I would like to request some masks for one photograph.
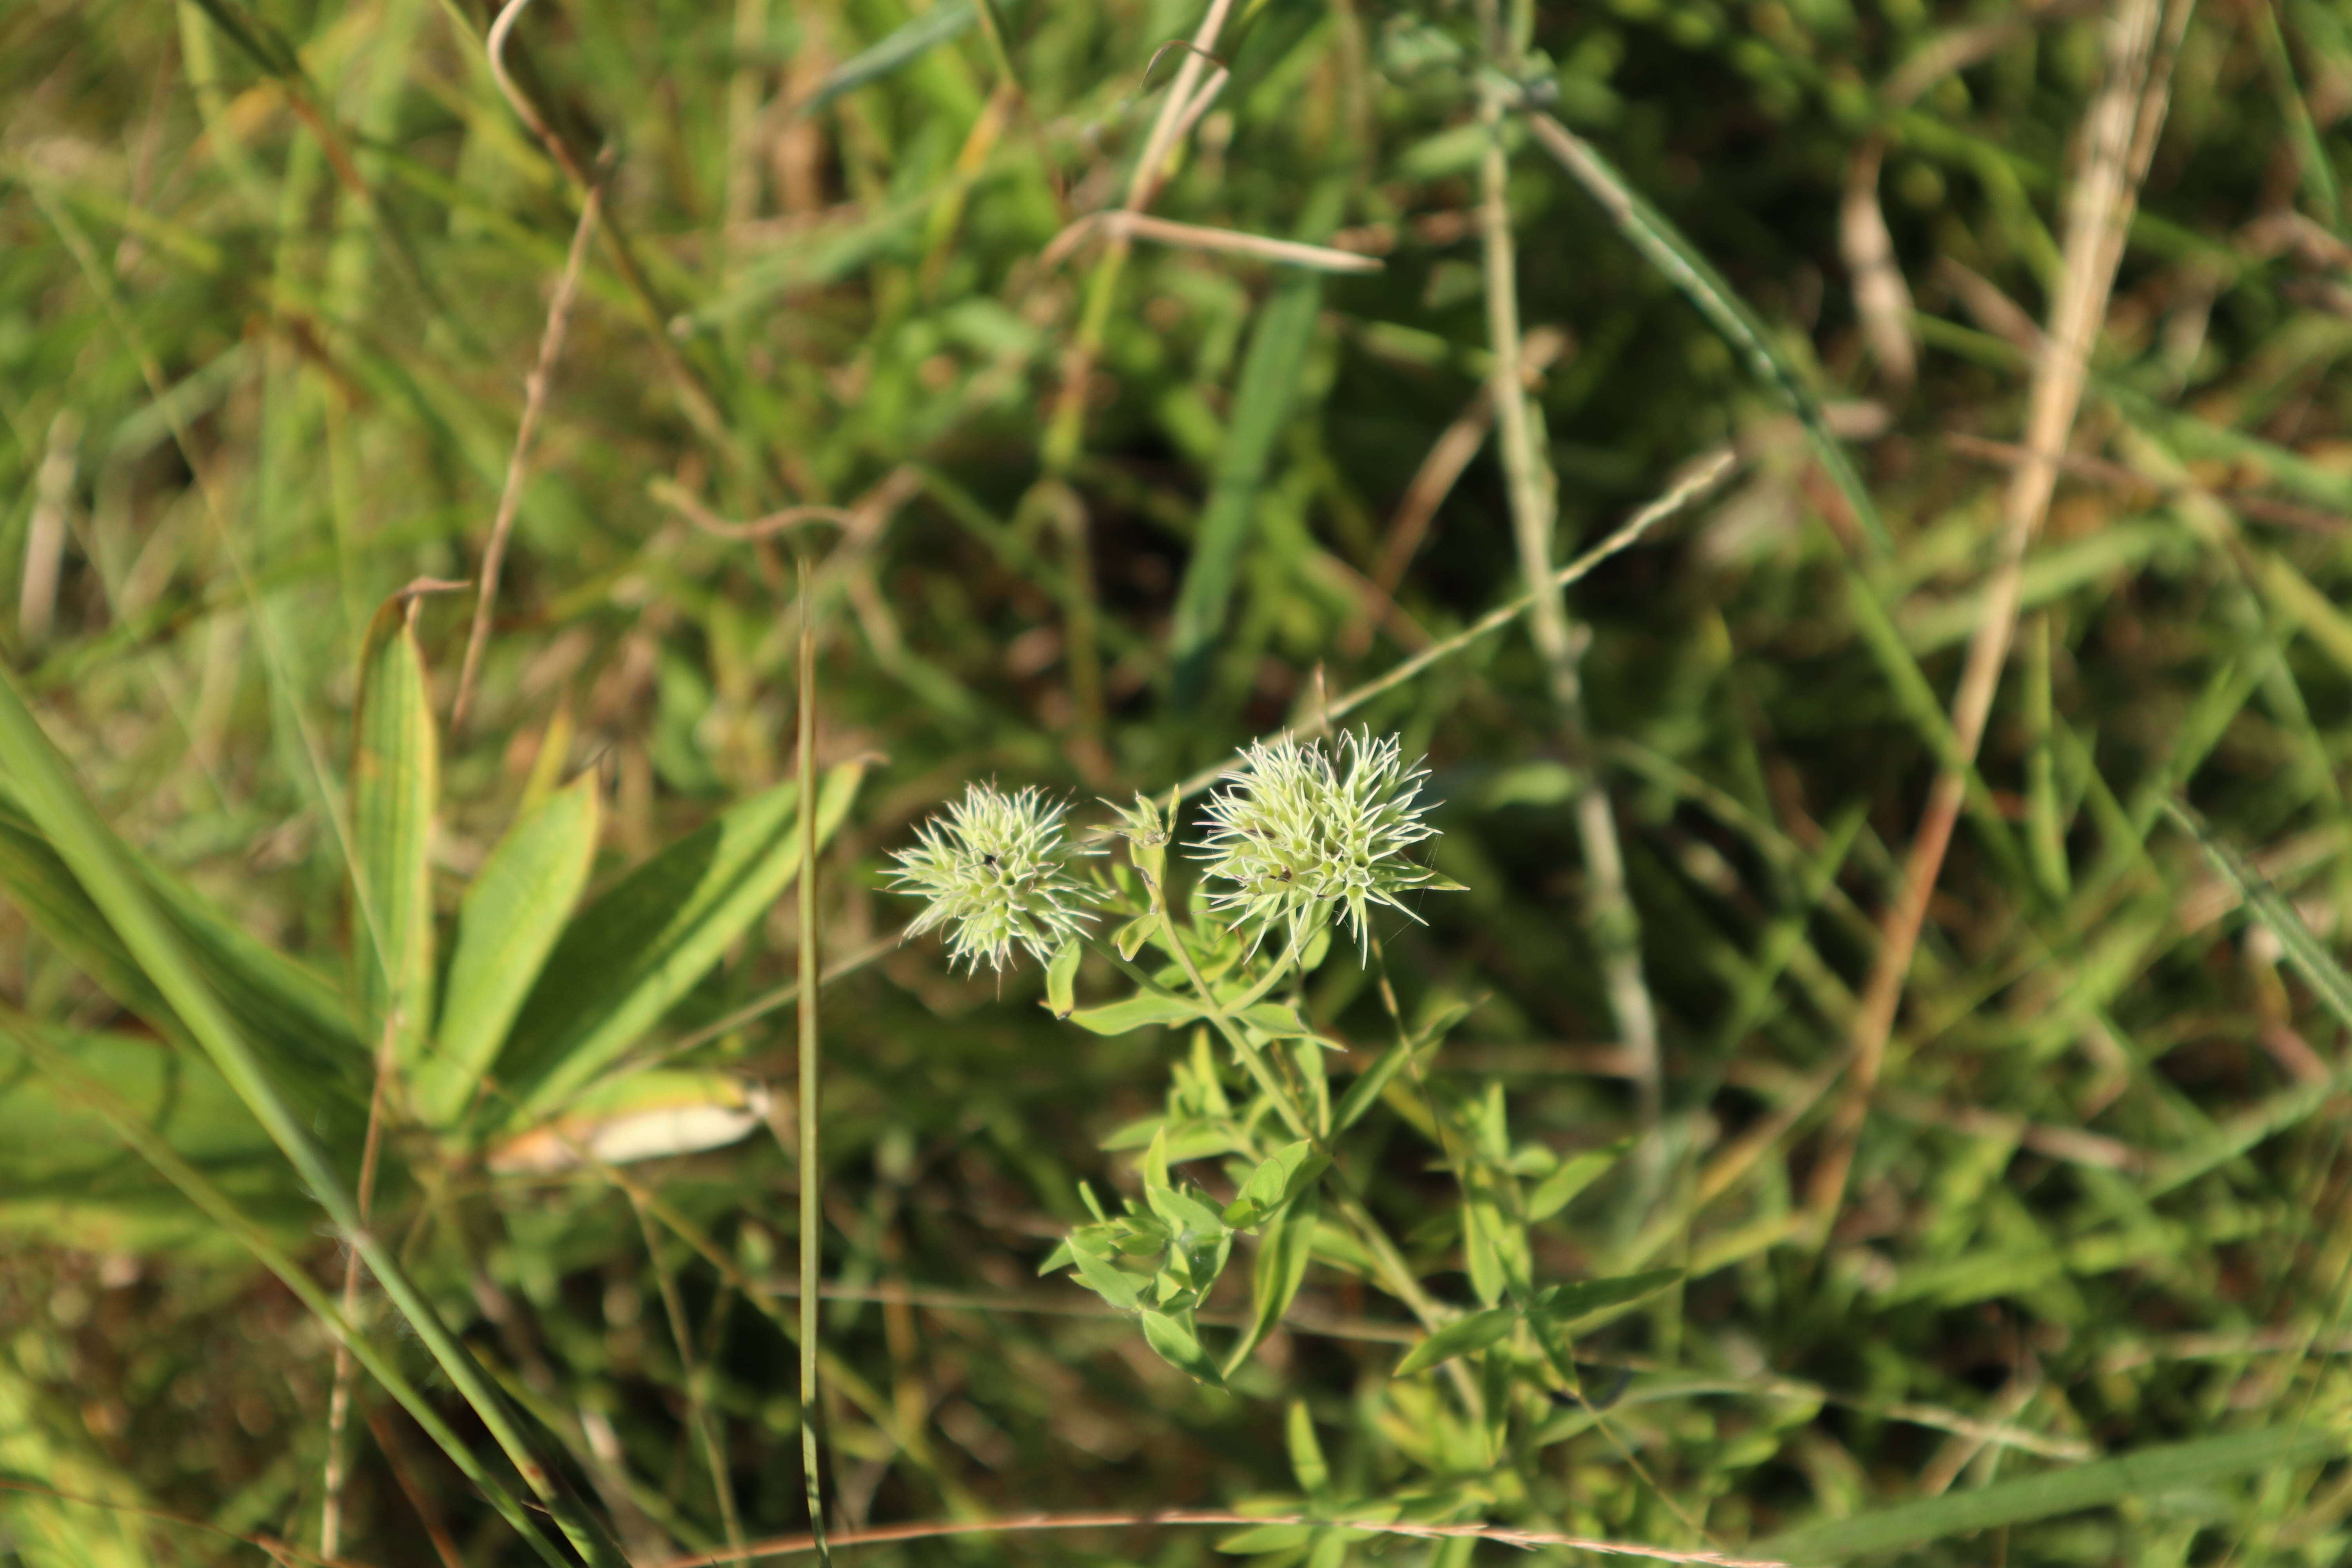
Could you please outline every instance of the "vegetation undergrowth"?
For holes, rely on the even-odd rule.
[[[2352,1255],[2346,1141],[2352,593],[2352,24],[2327,1],[2007,5],[1946,0],[21,0],[0,10],[0,1560],[636,1566],[785,1557],[1324,1567],[1629,1552],[1695,1563],[2338,1563],[2352,1546]]]

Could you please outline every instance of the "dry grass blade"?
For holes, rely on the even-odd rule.
[[[1245,256],[1264,260],[1332,273],[1371,273],[1384,270],[1385,263],[1374,257],[1330,247],[1213,226],[1166,220],[1120,208],[1079,218],[1049,243],[1040,259],[1049,266],[1058,261],[1098,228],[1122,239],[1139,237],[1185,248]]]
[[[970,1535],[1089,1529],[1137,1529],[1207,1526],[1247,1529],[1269,1526],[1301,1525],[1412,1539],[1487,1541],[1528,1550],[1548,1547],[1712,1568],[1790,1568],[1782,1559],[1737,1556],[1710,1551],[1688,1551],[1484,1524],[1428,1524],[1310,1519],[1295,1515],[1254,1515],[1206,1510],[1164,1510],[1139,1513],[1116,1512],[1026,1515],[993,1520],[896,1524],[835,1533],[834,1544],[852,1545]],[[653,1568],[711,1568],[732,1562],[803,1553],[818,1548],[812,1537],[796,1536],[757,1542],[746,1553],[718,1552],[672,1560]]]
[[[2047,348],[2038,358],[2029,397],[2026,443],[2033,458],[2014,468],[2004,498],[2001,554],[1951,710],[1959,758],[1972,763],[1979,748],[2019,614],[2024,556],[2045,515],[2086,381],[2089,353],[2104,317],[2133,208],[2168,105],[2170,62],[2193,0],[2125,0],[2109,25],[2109,74],[2085,115],[2083,163],[2069,196],[2063,280],[2053,306]],[[1905,867],[1901,893],[1883,922],[1879,951],[1853,1026],[1853,1074],[1829,1129],[1827,1147],[1808,1191],[1809,1219],[1824,1239],[1843,1200],[1849,1171],[1929,900],[1965,799],[1965,774],[1948,767],[1938,774]]]
[[[460,730],[467,717],[494,612],[504,558],[528,468],[528,456],[543,409],[554,364],[560,357],[568,322],[601,209],[604,185],[589,184],[562,272],[551,299],[534,366],[525,383],[525,404],[509,460],[499,504],[482,561],[480,586],[449,721],[453,734]],[[499,20],[503,26],[528,0],[518,0]]]

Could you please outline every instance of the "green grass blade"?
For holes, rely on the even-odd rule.
[[[1871,544],[1882,554],[1892,550],[1891,536],[1865,487],[1829,426],[1822,403],[1799,372],[1774,345],[1769,330],[1707,260],[1667,218],[1633,188],[1599,152],[1550,117],[1536,114],[1528,119],[1536,138],[1604,210],[1617,228],[1747,361],[1754,375],[1780,390],[1803,426],[1818,461],[1841,491]]]
[[[597,899],[564,932],[525,1005],[499,1063],[499,1075],[520,1106],[512,1122],[519,1127],[551,1111],[651,1027],[790,884],[802,864],[797,830],[798,787],[790,781],[751,798],[658,854]],[[863,778],[862,763],[833,769],[818,796],[819,840],[826,841],[843,820]]]
[[[1209,498],[1173,611],[1171,648],[1177,700],[1186,703],[1199,695],[1252,531],[1257,497],[1302,374],[1314,337],[1321,299],[1321,279],[1304,270],[1286,277],[1260,312],[1241,369],[1234,405]]]
[[[438,792],[437,736],[427,694],[423,661],[408,616],[413,599],[395,597],[380,608],[370,626],[362,652],[351,787],[353,816],[354,979],[363,1025],[373,1039],[389,1026],[395,1033],[395,1059],[407,1068],[419,1059],[432,1018],[435,942],[427,853]]]
[[[443,1009],[431,1053],[420,1066],[410,1087],[414,1110],[428,1126],[449,1127],[464,1113],[561,934],[589,875],[598,838],[601,808],[593,773],[552,795],[514,825],[486,861],[461,903]]]
[[[358,1073],[365,1054],[341,999],[328,981],[249,936],[173,876],[121,846],[220,1000],[278,1070],[303,1083],[327,1110],[349,1120],[362,1114],[364,1086]],[[0,795],[0,889],[45,937],[122,1005],[166,1033],[186,1038],[186,1029],[64,861],[16,806]]]
[[[977,20],[972,0],[942,0],[834,69],[797,108],[802,114],[814,113],[839,97],[902,68],[929,50],[960,36]]]
[[[2343,1454],[2344,1440],[2322,1430],[2280,1426],[2162,1447],[2061,1470],[1869,1511],[1753,1542],[1746,1551],[1798,1563],[1842,1563],[1856,1556],[1897,1551],[1978,1531],[2187,1489],[2201,1489],[2220,1480],[2322,1463]]]
[[[73,1097],[107,1122],[117,1137],[144,1159],[214,1223],[235,1237],[289,1289],[409,1413],[499,1512],[557,1568],[565,1568],[566,1560],[533,1524],[514,1494],[480,1466],[471,1450],[391,1361],[363,1338],[297,1261],[284,1252],[232,1197],[162,1140],[100,1079],[50,1046],[15,1014],[0,1012],[0,1037],[10,1039]]]
[[[556,1518],[572,1544],[598,1568],[622,1561],[608,1536],[556,1487],[479,1365],[449,1331],[385,1246],[363,1223],[351,1192],[270,1076],[262,1059],[205,980],[183,941],[144,887],[131,858],[76,785],[10,679],[0,676],[0,752],[19,802],[118,933],[139,967],[278,1146],[446,1374]],[[551,1563],[563,1562],[552,1544],[534,1530],[530,1539]]]
[[[296,1187],[263,1130],[202,1055],[149,1037],[81,1031],[21,1018],[0,1035],[0,1229],[80,1248],[167,1251],[197,1256],[217,1248],[218,1237],[152,1169],[122,1148],[106,1121],[38,1065],[16,1037],[37,1031],[48,1049],[108,1087],[157,1141],[237,1193],[249,1212],[287,1237],[300,1237],[315,1218],[315,1209]]]
[[[2200,814],[2177,799],[2163,803],[2172,818],[2196,839],[2213,866],[2236,889],[2251,913],[2279,942],[2283,953],[2341,1024],[2352,1029],[2352,979],[2329,953],[2291,905],[2262,874],[2247,863],[2212,833]]]

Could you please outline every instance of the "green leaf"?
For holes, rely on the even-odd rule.
[[[1171,626],[1171,658],[1180,702],[1192,700],[1204,679],[1208,658],[1222,628],[1256,516],[1259,492],[1302,374],[1318,325],[1322,291],[1320,275],[1300,269],[1283,278],[1257,315],[1235,387],[1232,414],[1186,572],[1179,591]]]
[[[2246,1475],[2273,1476],[2339,1458],[2347,1449],[2344,1437],[2323,1429],[2292,1425],[2154,1447],[2112,1458],[1875,1510],[1768,1538],[1748,1547],[1745,1553],[1803,1563],[1842,1563],[1855,1556],[1898,1551],[1987,1530],[2185,1489],[2203,1489],[2219,1480]]]
[[[1157,929],[1158,917],[1154,914],[1145,914],[1134,918],[1121,926],[1113,937],[1113,944],[1122,959],[1131,962]]]
[[[1329,1468],[1315,1430],[1312,1415],[1304,1401],[1293,1399],[1286,1413],[1286,1444],[1296,1477],[1302,1491],[1310,1495],[1324,1491],[1329,1485]]]
[[[665,849],[595,900],[565,931],[531,992],[498,1061],[498,1070],[519,1103],[512,1121],[523,1126],[541,1120],[645,1034],[773,903],[801,868],[797,786],[788,782],[740,804],[717,820]],[[829,839],[845,815],[863,776],[863,763],[851,763],[832,770],[820,792],[817,823],[820,844]]]
[[[1300,1288],[1311,1258],[1320,1205],[1319,1193],[1310,1188],[1274,1216],[1260,1237],[1252,1271],[1253,1305],[1251,1321],[1226,1357],[1225,1373],[1230,1377],[1281,1321]]]
[[[1402,1040],[1385,1050],[1370,1068],[1360,1073],[1340,1100],[1333,1113],[1333,1132],[1344,1132],[1364,1115],[1400,1070],[1408,1064],[1416,1047]]]
[[[1070,1244],[1073,1267],[1079,1279],[1111,1305],[1123,1310],[1137,1310],[1140,1304],[1140,1291],[1143,1281],[1119,1268],[1106,1257],[1100,1257],[1080,1246],[1073,1239]]]
[[[1214,1362],[1208,1357],[1191,1325],[1179,1315],[1145,1308],[1140,1314],[1144,1335],[1150,1347],[1171,1364],[1202,1382],[1223,1388],[1224,1382]]]
[[[1196,1005],[1182,998],[1161,993],[1143,993],[1129,999],[1101,1006],[1075,1010],[1068,1020],[1097,1035],[1115,1036],[1152,1025],[1173,1025],[1193,1021],[1203,1016]]]
[[[1506,1221],[1491,1196],[1475,1189],[1465,1194],[1463,1203],[1464,1247],[1466,1270],[1479,1301],[1491,1307],[1501,1299],[1510,1280],[1502,1256]]]
[[[1254,1227],[1314,1179],[1329,1162],[1315,1152],[1309,1141],[1300,1140],[1282,1148],[1263,1161],[1244,1182],[1234,1201],[1224,1210],[1225,1222],[1241,1228]]]
[[[799,114],[814,113],[839,97],[901,68],[935,47],[956,38],[976,20],[973,0],[941,0],[835,68],[795,109]]]
[[[112,850],[131,867],[221,1005],[249,1036],[269,1067],[299,1090],[335,1133],[356,1131],[365,1113],[367,1054],[337,986],[255,939],[215,910],[202,897],[116,837]],[[125,1008],[176,1038],[191,1038],[183,1020],[131,952],[64,858],[13,802],[0,797],[0,891],[52,943]]]
[[[1627,1276],[1582,1280],[1551,1287],[1536,1295],[1529,1310],[1557,1322],[1570,1321],[1604,1309],[1637,1300],[1672,1285],[1683,1277],[1680,1268],[1659,1268]]]
[[[68,1087],[37,1067],[51,1053],[106,1087],[153,1141],[236,1187],[251,1214],[289,1242],[303,1241],[317,1215],[260,1125],[203,1055],[149,1036],[80,1032],[0,1012],[0,1231],[26,1231],[51,1242],[91,1251],[176,1248],[199,1256],[223,1243],[200,1213],[114,1137],[110,1123]]]
[[[1489,1348],[1509,1335],[1519,1320],[1517,1309],[1505,1305],[1473,1313],[1444,1326],[1410,1349],[1391,1374],[1398,1377],[1410,1376],[1464,1354]]]
[[[1216,1207],[1173,1185],[1147,1185],[1146,1197],[1152,1210],[1171,1226],[1211,1237],[1225,1235],[1230,1228]]]
[[[1314,1031],[1303,1023],[1296,1010],[1286,1003],[1261,1002],[1251,1006],[1240,1015],[1241,1021],[1254,1031],[1270,1039],[1315,1038]]]
[[[1616,1164],[1631,1146],[1632,1140],[1623,1140],[1604,1148],[1588,1151],[1561,1161],[1528,1195],[1526,1216],[1530,1223],[1538,1223],[1559,1213],[1592,1183]]]
[[[379,1284],[513,1464],[528,1478],[576,1550],[597,1568],[609,1568],[624,1560],[606,1534],[552,1484],[502,1397],[464,1345],[453,1336],[381,1237],[362,1221],[357,1204],[318,1143],[311,1120],[298,1115],[265,1062],[219,1001],[113,835],[83,795],[11,681],[0,675],[0,751],[15,796],[123,941],[124,947],[294,1167],[299,1177],[365,1261]],[[564,1558],[457,1444],[451,1458],[547,1560],[560,1568]],[[439,1425],[432,1411],[403,1400],[430,1431]],[[376,1375],[398,1394],[397,1373]],[[166,1171],[184,1192],[192,1184]]]
[[[1231,1554],[1257,1554],[1288,1551],[1304,1544],[1314,1538],[1320,1527],[1307,1523],[1274,1523],[1248,1528],[1219,1539],[1214,1544],[1219,1552]]]
[[[1067,1020],[1075,1010],[1074,982],[1084,950],[1080,942],[1069,941],[1063,943],[1055,952],[1046,970],[1047,995],[1045,1005],[1059,1019]]]
[[[515,824],[485,862],[461,902],[443,1011],[433,1051],[419,1068],[410,1090],[415,1111],[427,1126],[446,1127],[462,1116],[554,946],[589,875],[598,840],[600,804],[593,773],[553,795]]]
[[[2233,849],[2214,836],[2198,813],[2179,800],[2167,800],[2164,806],[2176,822],[2195,837],[2209,859],[2239,893],[2252,915],[2279,942],[2282,952],[2341,1025],[2352,1028],[2352,980],[2306,926],[2291,903],[2262,874],[2242,859]]]
[[[413,599],[396,596],[380,607],[369,626],[362,656],[352,770],[354,984],[362,1027],[371,1040],[392,1027],[397,1061],[411,1068],[420,1058],[431,1022],[434,984],[434,938],[428,856],[438,793],[437,732],[430,709],[423,662],[408,616]]]

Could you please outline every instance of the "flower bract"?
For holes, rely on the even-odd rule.
[[[1271,742],[1254,742],[1206,809],[1213,829],[1195,848],[1210,877],[1234,884],[1213,894],[1210,906],[1256,946],[1276,930],[1300,950],[1333,912],[1342,912],[1361,950],[1368,946],[1367,910],[1371,904],[1385,904],[1418,920],[1397,895],[1439,883],[1433,873],[1404,858],[1410,847],[1436,834],[1420,819],[1426,807],[1418,798],[1426,769],[1403,764],[1396,736],[1372,740],[1368,731],[1343,733],[1334,751],[1286,736]]]
[[[1022,947],[1045,963],[1063,942],[1081,935],[1092,915],[1086,906],[1098,895],[1068,874],[1068,851],[1062,843],[1063,805],[1049,804],[1034,786],[1008,794],[991,784],[970,784],[962,800],[922,826],[916,847],[894,853],[893,889],[929,900],[908,929],[909,936],[944,928],[951,960],[974,970],[983,958],[1001,973]]]

